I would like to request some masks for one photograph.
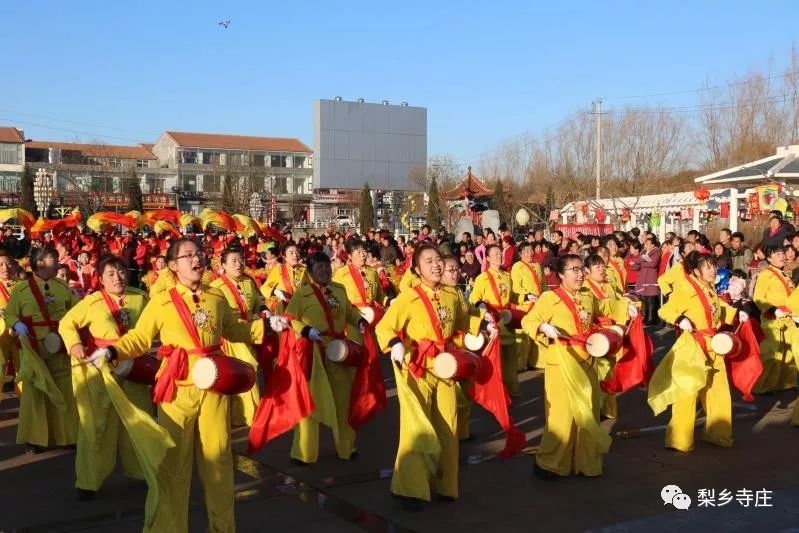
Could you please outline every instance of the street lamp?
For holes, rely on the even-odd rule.
[[[34,182],[34,200],[41,216],[46,217],[52,199],[53,189],[53,181],[52,176],[48,175],[44,168],[40,168],[37,172]]]

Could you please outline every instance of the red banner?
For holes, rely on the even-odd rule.
[[[143,209],[146,210],[156,209],[173,208],[175,207],[175,194],[143,194],[142,199]]]
[[[603,236],[614,232],[616,227],[612,224],[584,223],[586,224],[556,224],[554,229],[561,231],[566,239],[572,239],[579,233],[586,235],[594,235]]]

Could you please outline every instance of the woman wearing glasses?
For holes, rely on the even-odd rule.
[[[193,240],[183,237],[172,242],[166,254],[168,268],[177,280],[173,287],[154,296],[144,310],[135,327],[110,346],[96,350],[85,362],[101,367],[109,360],[122,360],[140,356],[147,352],[156,338],[160,337],[162,345],[158,352],[165,357],[153,390],[153,400],[158,406],[158,421],[166,430],[177,446],[169,449],[158,473],[159,504],[150,531],[188,532],[189,490],[195,453],[204,490],[210,531],[234,531],[233,463],[230,438],[230,412],[228,396],[209,390],[199,390],[189,378],[194,363],[201,357],[221,354],[221,343],[223,338],[231,342],[261,343],[266,329],[281,331],[288,323],[281,317],[270,317],[268,328],[263,320],[244,322],[234,315],[223,294],[201,282],[205,268],[205,256]]]
[[[420,280],[420,284],[401,293],[376,328],[380,349],[391,354],[400,400],[400,430],[399,443],[391,484],[391,492],[400,499],[407,510],[420,510],[423,501],[431,501],[431,484],[442,500],[451,501],[458,497],[458,456],[456,383],[451,380],[439,379],[431,373],[434,358],[439,353],[451,348],[455,342],[461,342],[463,333],[469,329],[469,317],[463,307],[457,291],[442,284],[444,262],[436,246],[431,243],[422,243],[417,246],[411,265]]]
[[[101,289],[85,297],[66,314],[60,322],[59,332],[70,355],[78,361],[82,361],[96,348],[110,345],[135,325],[148,300],[145,292],[127,285],[127,271],[121,259],[114,256],[102,256],[98,262],[97,271],[100,277]],[[72,367],[72,381],[78,408],[80,423],[78,429],[76,462],[76,487],[78,499],[82,501],[91,500],[104,481],[113,471],[119,454],[125,474],[136,479],[143,479],[139,463],[120,420],[110,403],[98,404],[90,393],[89,380],[102,380],[102,376],[95,372],[89,373],[85,365],[77,364]],[[146,413],[152,414],[152,402],[148,385],[120,379],[120,385],[133,404]],[[87,329],[90,340],[84,345],[80,331],[83,327]]]
[[[544,377],[546,404],[546,425],[535,460],[534,474],[539,478],[549,480],[573,474],[597,476],[602,474],[602,457],[609,450],[610,436],[598,425],[601,393],[594,362],[586,350],[585,339],[600,317],[610,318],[607,307],[589,291],[582,291],[586,271],[579,255],[567,254],[557,259],[556,270],[561,283],[558,287],[541,295],[533,308],[522,320],[523,330],[544,348]],[[586,389],[591,391],[590,397],[585,395]]]
[[[682,332],[677,341],[658,366],[650,381],[648,402],[657,415],[671,405],[672,415],[666,431],[665,444],[667,448],[686,452],[693,451],[697,398],[701,402],[707,417],[702,440],[723,447],[731,447],[733,443],[732,432],[732,411],[731,398],[724,356],[716,353],[710,348],[710,340],[723,324],[732,325],[737,316],[741,322],[749,319],[745,311],[738,311],[719,298],[715,289],[716,267],[715,260],[710,254],[693,251],[684,258],[682,263],[687,275],[685,281],[675,284],[670,298],[659,311],[659,316],[666,322],[677,326]],[[685,387],[691,381],[685,379],[677,380],[674,375],[676,371],[693,366],[701,387],[697,390],[690,390]]]
[[[760,345],[763,371],[754,389],[757,394],[796,388],[797,382],[797,369],[792,347],[797,329],[792,313],[787,306],[788,299],[794,289],[793,281],[783,272],[786,262],[785,248],[781,246],[767,246],[764,251],[768,265],[756,278],[752,300],[761,312],[761,322],[764,338]]]
[[[17,283],[11,291],[5,313],[5,319],[19,337],[27,339],[34,351],[21,350],[18,374],[23,383],[24,393],[20,401],[20,407],[17,443],[26,444],[28,453],[38,453],[48,446],[51,441],[60,446],[76,444],[78,420],[76,404],[72,388],[71,363],[58,333],[58,322],[78,301],[66,283],[56,277],[58,253],[52,248],[38,248],[32,252],[30,263],[34,274],[26,281]],[[43,379],[31,373],[38,367],[50,374],[57,390],[45,392],[40,386],[26,380]]]

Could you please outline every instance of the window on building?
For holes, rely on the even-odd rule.
[[[250,179],[250,185],[252,192],[256,192],[260,193],[264,192],[265,184],[265,178],[262,176],[251,176]]]
[[[262,154],[255,154],[253,155],[252,156],[252,166],[261,167],[265,166],[265,156]]]
[[[113,178],[92,176],[91,179],[91,192],[114,193],[115,191],[114,180]]]
[[[274,178],[273,190],[271,191],[275,194],[288,194],[287,178],[282,177]]]
[[[137,159],[136,166],[139,168],[149,168],[150,166],[150,160],[143,159],[139,159],[138,161]]]
[[[296,168],[305,168],[305,164],[306,158],[305,156],[294,156],[293,159],[294,159],[294,163],[293,167]]]
[[[189,150],[182,150],[180,153],[181,159],[181,163],[186,164],[197,164],[197,152]]]
[[[203,192],[217,193],[221,192],[221,177],[219,176],[205,175],[203,178]]]
[[[213,155],[212,160],[212,164],[214,165],[218,165],[220,166],[225,164],[225,159],[224,154],[219,152],[215,152]]]
[[[147,189],[149,194],[164,194],[165,178],[154,178],[147,176],[146,181]]]
[[[197,175],[183,175],[182,178],[181,187],[184,192],[193,193],[197,192]]]
[[[270,160],[271,162],[270,167],[280,167],[285,168],[287,163],[285,155],[271,155]]]
[[[20,144],[6,143],[0,143],[0,164],[21,164]]]
[[[240,153],[230,153],[228,156],[228,165],[231,166],[241,166],[242,164],[242,154]]]
[[[214,156],[213,152],[203,152],[202,155],[202,164],[207,165],[213,164],[213,156]]]
[[[19,189],[20,177],[12,174],[0,174],[0,194],[5,193],[19,193]]]

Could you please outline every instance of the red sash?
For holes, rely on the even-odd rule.
[[[108,295],[105,289],[101,289],[101,293],[104,301],[117,326],[118,335],[121,337],[125,332],[125,328],[120,316],[120,309],[116,301]]]
[[[778,271],[773,268],[775,267],[769,267],[768,269],[772,274],[776,278],[780,281],[786,291],[786,295],[790,296],[791,290],[783,275]]]
[[[713,328],[713,319],[711,306],[707,296],[697,282],[690,276],[686,276],[687,281],[689,282],[697,294],[698,297],[703,308],[708,328]]]
[[[521,262],[529,271],[532,276],[535,283],[537,287],[539,295],[543,290],[540,278],[534,267],[530,264],[528,264],[523,261]]]
[[[282,281],[289,296],[293,295],[294,289],[293,280],[289,276],[288,271],[288,267],[284,264],[282,262],[280,266],[281,270],[281,275]]]
[[[615,258],[610,258],[610,264],[614,269],[616,271],[619,278],[619,281],[622,285],[623,289],[626,284],[626,273],[619,266],[616,261],[612,260]]]
[[[585,333],[581,319],[577,310],[576,304],[572,298],[568,295],[563,287],[561,285],[553,291],[564,303],[571,314],[579,336],[583,336]]]
[[[10,297],[7,289],[4,282],[0,281],[0,295],[4,298],[6,302],[8,302]]]
[[[364,306],[368,305],[367,296],[363,278],[357,268],[355,268],[352,264],[348,264],[349,270],[361,300],[361,304],[355,304],[359,306]]]
[[[501,294],[495,281],[490,271],[486,270],[485,272],[489,281],[493,293],[497,302],[497,309],[501,309],[505,307],[502,301]]]
[[[312,284],[312,288],[314,292],[315,296],[319,302],[325,316],[326,321],[328,325],[328,331],[325,333],[329,336],[340,336],[340,334],[337,334],[334,327],[334,323],[331,311],[324,296],[321,291],[316,285]]]
[[[57,332],[58,328],[58,321],[52,321],[49,312],[45,303],[41,292],[33,276],[28,281],[29,286],[40,310],[40,312],[44,319],[44,322],[31,322],[32,325],[37,326],[48,326],[52,332]]]
[[[423,376],[425,370],[425,362],[428,357],[435,357],[439,351],[444,349],[447,343],[451,341],[451,337],[445,339],[444,337],[439,318],[433,307],[432,303],[424,291],[420,286],[416,286],[414,289],[422,302],[427,313],[429,322],[433,329],[436,339],[424,339],[417,341],[417,351],[416,355],[409,363],[409,369],[414,376],[419,377]]]
[[[247,307],[237,286],[232,282],[227,275],[223,274],[221,278],[223,282],[227,287],[233,295],[240,313],[240,318],[243,320],[247,320]]]
[[[587,282],[592,291],[598,299],[603,300],[607,297],[606,296],[604,292],[600,287],[596,285],[588,278],[586,278],[586,282]]]

